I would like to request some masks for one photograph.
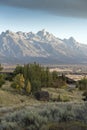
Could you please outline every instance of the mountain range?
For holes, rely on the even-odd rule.
[[[48,32],[43,29],[43,30],[36,32],[38,33],[29,32],[27,33],[19,31],[20,32],[14,32],[7,30],[6,32],[2,32],[0,35],[0,63],[7,63],[11,64],[20,63],[24,63],[37,62],[47,64],[62,64],[60,63],[70,64],[87,63],[87,46],[86,44],[82,44],[78,42],[72,37],[71,37],[68,39],[61,39]]]

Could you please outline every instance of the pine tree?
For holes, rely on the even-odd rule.
[[[19,65],[18,64],[13,73],[15,77],[17,74],[23,74],[23,67]]]

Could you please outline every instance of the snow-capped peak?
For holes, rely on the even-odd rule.
[[[37,35],[41,37],[43,37],[47,35],[49,33],[45,31],[47,30],[44,29],[42,30],[37,32]]]
[[[25,61],[32,57],[33,58],[37,57],[42,59],[43,58],[47,58],[45,59],[49,60],[49,57],[53,59],[55,59],[56,62],[58,59],[64,61],[68,59],[69,62],[69,60],[71,61],[75,59],[77,62],[78,58],[80,61],[79,57],[80,55],[81,60],[87,61],[87,45],[84,45],[77,42],[76,41],[73,37],[71,37],[68,39],[66,39],[62,40],[56,37],[52,34],[48,32],[44,29],[36,33],[31,32],[25,33],[27,32],[12,32],[8,30],[0,35],[0,55],[5,56],[3,57],[8,57],[9,61],[11,56],[13,60],[15,56],[15,58]]]
[[[42,30],[37,32],[36,35],[40,37],[41,40],[48,41],[55,41],[57,38],[52,34],[48,32],[44,29]]]
[[[68,40],[71,42],[75,43],[77,41],[72,37],[71,36]]]

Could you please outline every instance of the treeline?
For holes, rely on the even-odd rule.
[[[5,79],[6,75],[0,74],[0,87],[3,87],[1,86],[5,83]],[[0,70],[1,72],[3,68],[0,63]]]
[[[29,64],[22,66],[17,66],[15,70],[13,76],[14,74],[13,82],[11,86],[14,88],[15,88],[19,90],[25,91],[27,93],[35,93],[37,91],[41,90],[41,88],[46,87],[53,87],[58,88],[63,86],[66,85],[65,80],[64,80],[61,78],[59,78],[58,73],[54,71],[55,72],[50,72],[48,66],[47,68],[43,67],[38,64],[34,63],[35,64]]]
[[[84,96],[83,100],[86,101],[87,101],[87,77],[84,77],[84,78],[77,82],[76,87],[83,91],[83,96]]]

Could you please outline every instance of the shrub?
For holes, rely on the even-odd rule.
[[[87,90],[87,78],[83,78],[82,80],[78,81],[77,87],[81,90]]]
[[[46,101],[50,100],[49,99],[49,93],[45,91],[39,91],[35,93],[35,96],[37,100]]]
[[[81,94],[86,97],[83,98],[84,101],[87,101],[87,90],[83,92],[85,93]]]
[[[78,130],[75,128],[78,128],[80,130],[86,130],[87,128],[87,103],[86,105],[79,103],[50,103],[52,104],[46,103],[48,104],[29,106],[23,107],[23,108],[21,111],[20,109],[14,112],[13,110],[11,111],[6,111],[9,113],[5,115],[0,120],[0,128],[3,128],[1,130],[16,130],[14,129],[20,130],[58,130],[58,128],[63,128],[65,130]],[[73,127],[76,126],[78,127]],[[75,122],[76,121],[78,122]],[[20,129],[19,128],[20,126]],[[81,128],[83,129],[80,129]]]
[[[81,95],[86,96],[87,96],[87,89],[86,92],[85,90],[83,94]]]
[[[25,83],[25,89],[26,93],[31,93],[31,84],[29,80],[26,80]]]
[[[20,74],[16,75],[16,76],[13,80],[13,84],[12,82],[11,87],[16,88],[14,89],[20,90],[24,88],[24,78],[22,74]]]
[[[2,86],[5,82],[5,76],[2,74],[0,74],[0,87],[2,87]]]

